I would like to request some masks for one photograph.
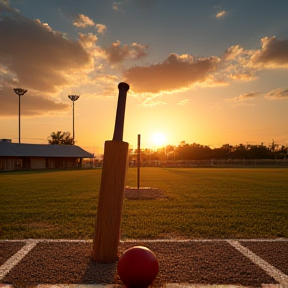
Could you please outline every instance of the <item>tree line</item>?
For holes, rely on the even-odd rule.
[[[58,131],[56,132],[52,132],[48,138],[48,143],[52,145],[74,145],[74,138],[70,136],[70,132],[66,132]]]
[[[141,161],[150,161],[156,160],[160,161],[187,160],[200,160],[223,159],[284,159],[288,158],[288,147],[283,145],[275,144],[273,140],[269,146],[262,145],[241,144],[233,146],[229,144],[225,144],[220,147],[216,148],[212,148],[207,145],[203,145],[195,143],[191,144],[186,143],[183,141],[177,146],[167,145],[167,146],[157,150],[158,151],[153,151],[150,149],[145,149],[141,150]],[[133,157],[133,153],[137,153],[137,149],[132,152],[132,159]]]
[[[277,144],[276,145],[273,139],[271,145],[265,146],[263,143],[259,145],[243,144],[239,144],[234,146],[229,144],[225,144],[217,148],[212,148],[208,145],[202,145],[197,143],[189,144],[184,141],[181,142],[178,146],[168,145],[155,151],[147,148],[141,150],[141,161],[162,161],[185,160],[200,160],[223,159],[284,159],[288,158],[288,146]],[[56,131],[58,132],[52,132],[48,138],[48,143],[52,145],[74,145],[75,143],[69,132]],[[137,150],[132,149],[130,152],[130,160],[136,160]]]

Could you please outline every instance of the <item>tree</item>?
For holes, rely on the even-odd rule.
[[[233,153],[232,151],[231,157],[234,159],[247,159],[246,146],[244,144],[241,144],[237,145],[233,148]]]
[[[198,160],[209,159],[211,156],[211,151],[212,151],[210,147],[206,145],[206,146],[195,143],[188,145],[190,144],[185,144],[182,141],[182,144],[178,146],[177,151],[180,160]]]
[[[52,145],[74,145],[74,141],[73,137],[70,137],[70,133],[68,132],[56,131],[58,132],[52,132],[50,136],[48,138],[48,143]]]
[[[280,149],[279,148],[275,154],[275,158],[280,159],[286,159],[286,158],[288,155],[288,146],[286,146],[282,145]]]
[[[268,159],[273,158],[273,155],[270,150],[266,146],[262,145],[249,145],[248,149],[246,149],[246,159]]]
[[[64,134],[63,139],[63,143],[61,144],[66,145],[74,145],[74,138],[70,136],[70,132],[66,132],[62,133]]]
[[[231,154],[233,149],[233,146],[229,144],[225,144],[218,148],[214,148],[212,152],[212,158],[219,159],[229,159],[231,158]]]

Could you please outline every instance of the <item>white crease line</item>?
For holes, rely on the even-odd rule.
[[[243,246],[237,241],[231,240],[227,240],[228,243],[248,258],[254,263],[260,267],[268,274],[276,280],[281,285],[286,288],[288,287],[288,276],[258,256],[250,250],[247,248]]]
[[[10,243],[17,242],[34,242],[32,241],[41,242],[65,242],[88,243],[93,242],[93,240],[91,239],[86,240],[78,239],[21,239],[17,240],[13,239],[11,240],[7,239],[5,240],[0,240],[0,243],[7,243],[12,242]],[[245,240],[240,240],[243,241]],[[288,242],[288,239],[287,240]]]
[[[0,281],[5,277],[8,272],[20,262],[33,248],[37,245],[38,241],[32,240],[28,240],[25,246],[23,247],[6,261],[1,267],[0,265]]]

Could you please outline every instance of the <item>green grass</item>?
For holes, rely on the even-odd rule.
[[[141,168],[141,186],[157,187],[163,190],[168,198],[167,200],[125,200],[123,209],[122,230],[122,239],[129,238],[260,238],[288,237],[288,169],[256,169],[184,168]],[[101,169],[89,170],[58,171],[40,172],[13,172],[0,174],[0,239],[18,239],[37,238],[66,239],[91,239],[93,235],[101,175]],[[127,186],[137,186],[137,169],[130,168],[128,171]]]

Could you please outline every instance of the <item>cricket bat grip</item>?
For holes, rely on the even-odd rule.
[[[116,116],[115,123],[114,131],[113,140],[120,141],[124,140],[123,139],[124,118],[125,116],[125,107],[126,103],[127,91],[129,90],[129,86],[127,83],[123,82],[122,82],[118,84],[119,94],[118,99]]]

